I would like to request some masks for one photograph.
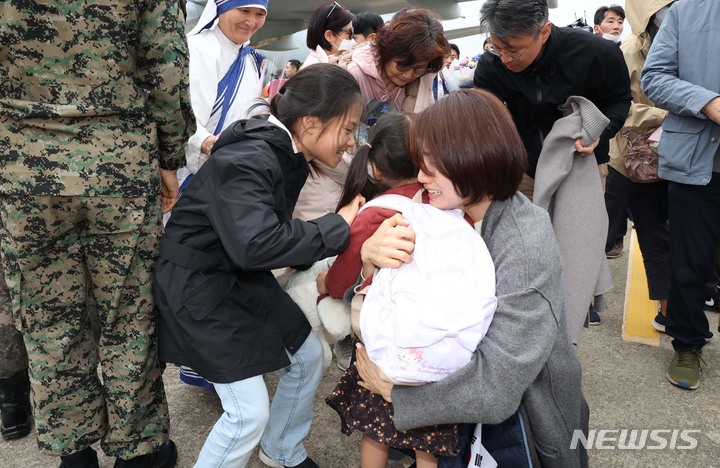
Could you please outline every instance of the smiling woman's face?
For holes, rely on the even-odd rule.
[[[453,183],[449,178],[438,171],[431,157],[424,156],[424,164],[427,171],[420,169],[418,176],[418,182],[421,183],[428,194],[430,205],[443,210],[450,210],[458,208],[463,208],[465,205],[465,201],[457,191]]]
[[[236,44],[242,44],[250,40],[251,36],[264,25],[267,14],[265,10],[261,8],[251,7],[249,8],[235,8],[220,15],[218,25],[225,36]]]

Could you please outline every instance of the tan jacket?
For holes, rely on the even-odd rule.
[[[633,33],[622,43],[621,47],[629,72],[631,84],[632,103],[624,126],[610,142],[610,166],[627,177],[624,163],[628,140],[633,138],[651,128],[659,126],[667,115],[667,111],[656,107],[643,92],[640,85],[640,77],[651,43],[650,37],[646,30],[652,16],[659,10],[672,2],[672,0],[626,0],[626,7],[627,20],[631,26]]]
[[[346,174],[353,156],[346,152],[337,167],[332,168],[318,161],[313,163],[320,168],[320,172],[311,166],[309,175],[301,191],[293,212],[292,217],[307,221],[316,219],[326,214],[334,212],[342,194]]]

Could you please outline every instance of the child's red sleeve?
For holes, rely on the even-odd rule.
[[[337,299],[342,299],[346,290],[356,283],[362,267],[360,252],[363,244],[375,231],[385,219],[396,212],[390,210],[374,208],[369,208],[360,213],[350,227],[350,242],[348,248],[339,255],[329,270],[325,280],[326,289],[329,295]],[[381,216],[384,212],[389,216]]]

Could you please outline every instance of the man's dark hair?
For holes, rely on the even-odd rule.
[[[356,15],[352,22],[355,35],[356,34],[361,34],[366,37],[373,33],[377,33],[378,29],[385,23],[381,16],[371,12],[363,12]]]
[[[301,63],[299,60],[295,59],[292,59],[288,60],[288,63],[292,65],[295,69],[299,69],[301,65]]]
[[[460,52],[459,48],[456,44],[452,43],[450,43],[450,48],[456,52],[458,58],[460,58]]]
[[[604,21],[605,17],[608,12],[614,12],[624,20],[626,16],[625,11],[622,6],[613,4],[609,6],[603,6],[597,9],[594,16],[594,25],[598,26]]]
[[[549,17],[547,0],[487,0],[482,6],[480,12],[480,25],[482,30],[490,33],[502,40],[509,37],[528,35],[536,36],[547,22]]]

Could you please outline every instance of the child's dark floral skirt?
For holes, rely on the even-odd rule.
[[[418,450],[428,452],[438,456],[454,456],[459,453],[458,442],[458,424],[448,424],[424,427],[399,432],[395,427],[393,422],[394,416],[393,405],[380,396],[361,387],[358,383],[360,379],[359,374],[355,366],[353,357],[353,361],[330,396],[326,397],[326,403],[338,412],[341,419],[341,431],[349,436],[355,429],[381,444],[403,450]]]

